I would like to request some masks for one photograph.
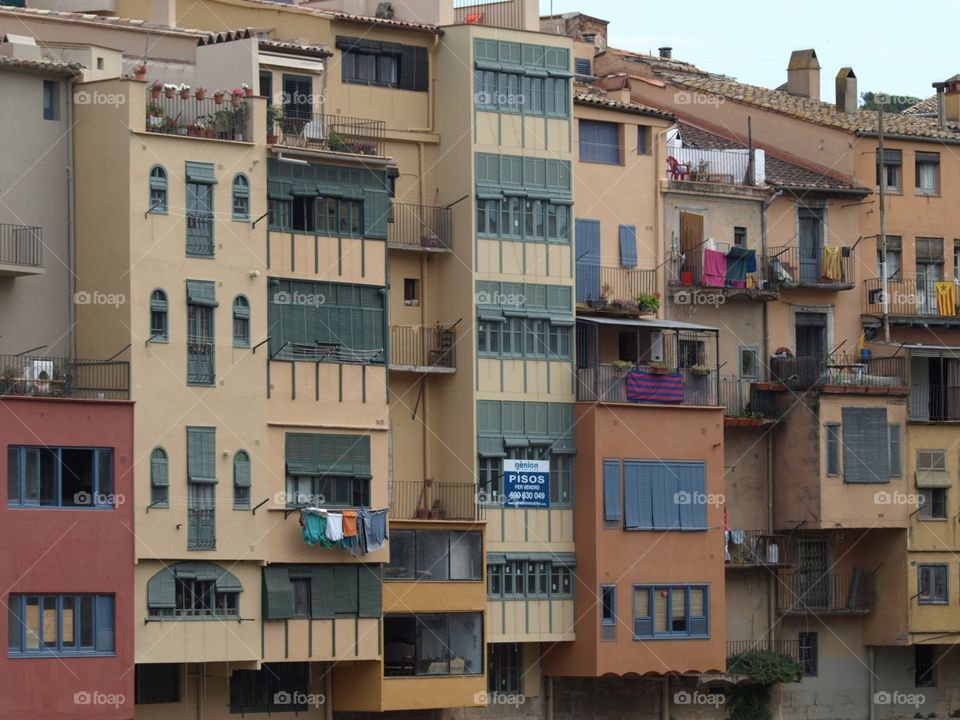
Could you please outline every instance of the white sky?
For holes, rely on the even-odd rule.
[[[842,0],[806,0],[800,4],[750,0],[684,0],[679,3],[632,0],[552,0],[553,13],[578,11],[610,21],[609,40],[613,47],[656,54],[658,46],[672,45],[674,58],[691,62],[705,70],[726,74],[751,84],[774,88],[786,81],[786,67],[792,49],[815,48],[821,65],[821,99],[834,100],[834,77],[841,66],[853,66],[861,93],[869,90],[927,98],[935,93],[930,85],[960,72],[960,54],[956,50],[956,22],[960,16],[958,0],[875,0],[868,4]],[[540,0],[541,15],[551,12],[551,0]]]

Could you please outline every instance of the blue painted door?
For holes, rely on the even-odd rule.
[[[600,262],[600,222],[595,220],[577,219],[575,228],[576,250],[576,298],[578,302],[585,302],[592,299],[600,299],[601,287]]]

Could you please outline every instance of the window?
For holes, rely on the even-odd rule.
[[[48,120],[60,120],[60,83],[56,81],[43,80],[43,119]]]
[[[735,226],[734,229],[734,245],[740,247],[746,247],[747,241],[747,230],[745,227]]]
[[[250,213],[250,187],[248,178],[243,174],[236,174],[233,180],[232,195],[232,216],[233,220],[249,221]]]
[[[550,503],[551,507],[572,505],[573,499],[573,455],[552,453],[550,459]]]
[[[815,632],[799,632],[798,637],[800,662],[803,670],[803,675],[807,677],[816,677],[818,673],[818,634]]]
[[[188,528],[188,550],[207,550],[216,548],[215,495],[216,484],[215,427],[187,427]]]
[[[178,703],[180,699],[180,665],[176,663],[158,663],[156,664],[136,664],[135,669],[135,704],[147,704]]]
[[[522,677],[521,646],[517,643],[489,643],[488,648],[488,691],[492,693],[522,693]]]
[[[114,597],[110,595],[30,595],[10,594],[8,604],[9,629],[8,648],[10,655],[62,656],[77,655],[114,654],[115,645]]]
[[[481,534],[474,531],[395,530],[391,532],[390,561],[384,572],[385,579],[392,580],[441,581],[452,580],[472,580],[477,581],[482,579],[483,552]]]
[[[306,211],[311,219],[304,222],[302,227],[297,227],[296,204],[295,198],[295,219],[294,228],[310,232],[315,231],[323,235],[360,237],[363,233],[363,201],[322,196],[316,196],[315,201],[315,210],[316,220],[315,227],[312,219],[313,215],[313,210]]]
[[[573,568],[575,561],[573,554],[560,553],[531,555],[509,553],[492,557],[487,567],[488,575],[488,597],[492,599],[535,599],[548,598],[561,599],[573,597]]]
[[[669,462],[624,460],[623,468],[624,530],[704,530],[707,526],[707,505],[705,464],[701,462]]]
[[[887,253],[887,278],[892,280],[900,278],[900,273],[902,265],[901,257],[902,243],[902,238],[899,236],[886,235]],[[883,250],[878,238],[877,245],[877,277],[882,279],[883,275],[882,264],[883,266]]]
[[[760,375],[759,349],[752,347],[740,347],[740,367],[739,371],[741,379],[758,379]]]
[[[160,289],[156,289],[151,293],[150,300],[150,334],[149,339],[154,342],[168,342],[168,307],[167,296],[164,290]]]
[[[601,620],[601,625],[616,625],[616,585],[602,585],[600,588],[600,598]]]
[[[9,445],[8,450],[8,506],[16,507],[114,509],[113,483],[113,451],[110,449],[39,447]]]
[[[840,457],[839,452],[840,430],[840,425],[835,423],[829,423],[824,426],[825,431],[826,459],[826,474],[829,476],[840,476]]]
[[[188,325],[187,340],[187,384],[214,386],[215,382],[215,361],[214,310],[218,305],[215,296],[215,287],[213,282],[187,280]]]
[[[292,229],[291,217],[292,207],[290,201],[277,198],[270,198],[268,202],[269,218],[269,225],[274,228],[283,229]]]
[[[216,182],[213,164],[186,162],[186,205],[187,237],[186,255],[198,257],[214,257],[214,219],[213,188]]]
[[[295,577],[291,576],[290,581],[292,586],[293,612],[293,617],[309,617],[311,613],[311,577]]]
[[[251,464],[249,456],[246,451],[241,450],[234,454],[233,467],[234,509],[250,509],[251,487]]]
[[[288,506],[319,505],[357,507],[370,507],[370,437],[365,435],[323,435],[300,433],[287,433],[285,441],[286,463],[286,498]]]
[[[404,278],[404,304],[408,306],[415,306],[419,305],[419,280],[414,278]]]
[[[283,88],[282,100],[284,107],[283,114],[285,131],[293,130],[298,135],[303,129],[305,124],[313,119],[313,76],[305,75],[282,74]]]
[[[238,604],[240,592],[233,590],[228,591],[218,590],[216,581],[211,579],[200,579],[177,576],[175,586],[175,605],[172,612],[158,612],[153,614],[165,617],[208,618],[235,618],[239,616]]]
[[[150,474],[151,486],[151,507],[169,507],[169,472],[168,457],[165,449],[159,447],[152,449]]]
[[[943,488],[928,488],[919,490],[920,505],[918,513],[918,518],[924,520],[934,520],[947,519],[947,489]]]
[[[680,339],[677,344],[678,348],[678,367],[683,368],[689,368],[698,365],[705,364],[706,356],[705,342],[698,340]]]
[[[657,637],[683,638],[688,637],[709,637],[708,610],[708,586],[634,586],[634,639]]]
[[[878,186],[882,180],[887,191],[901,192],[902,182],[902,151],[886,149],[884,152],[883,162],[881,167],[880,153],[877,149],[876,154],[877,175],[876,180]]]
[[[149,213],[166,214],[168,210],[168,183],[166,169],[160,165],[156,165],[151,168],[149,178],[150,189],[149,200]]]
[[[842,412],[842,470],[845,483],[887,483],[891,476],[900,474],[899,465],[900,445],[898,425],[888,426],[886,408],[875,408],[843,407]],[[897,461],[897,468],[891,467],[891,460]]]
[[[621,151],[619,138],[620,132],[620,126],[614,123],[584,120],[580,119],[579,124],[579,158],[581,162],[616,164],[621,164]]]
[[[589,78],[592,74],[592,61],[588,58],[575,58],[575,74],[580,77],[585,77]]]
[[[479,320],[478,325],[478,354],[485,356],[500,356],[500,338],[502,323],[500,322]]]
[[[233,304],[233,347],[250,347],[250,307],[248,299],[242,295],[235,298]]]
[[[944,564],[917,564],[918,588],[918,603],[923,604],[946,604],[948,600],[948,566]]]
[[[914,646],[914,650],[915,660],[914,664],[915,676],[915,688],[928,687],[936,687],[935,668],[936,668],[935,653],[935,647],[931,645],[925,645],[919,644]]]
[[[450,613],[446,614],[388,615],[384,617],[383,627],[385,676],[394,676],[478,675],[483,673],[483,629],[481,613]]]
[[[934,195],[939,193],[939,185],[940,157],[939,153],[929,152],[915,152],[915,185],[917,194],[923,194]]]
[[[415,91],[427,91],[429,87],[429,63],[427,49],[423,47],[353,37],[337,36],[336,47],[342,50],[342,79],[343,83],[383,86]]]
[[[263,617],[267,620],[280,620],[298,617],[329,618],[379,618],[382,614],[382,579],[379,565],[371,565],[340,563],[300,565],[288,565],[272,563],[263,568]]]
[[[604,522],[606,527],[620,527],[622,518],[621,479],[621,464],[619,460],[603,460],[604,502]]]
[[[297,713],[309,711],[308,702],[310,690],[310,676],[308,663],[293,662],[289,663],[264,663],[260,670],[234,670],[230,677],[230,713],[243,715],[259,713]]]
[[[649,127],[640,125],[638,128],[637,155],[647,155],[652,152],[652,148],[650,140],[651,132],[651,128]]]
[[[630,225],[619,225],[620,263],[622,267],[637,267],[637,249],[636,226]]]

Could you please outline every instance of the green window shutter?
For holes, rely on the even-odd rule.
[[[175,608],[176,604],[175,589],[176,585],[174,571],[170,568],[166,568],[153,575],[148,582],[147,589],[148,608]]]
[[[500,401],[479,400],[477,404],[477,418],[478,432],[481,433],[499,435],[501,432]]]
[[[387,233],[388,220],[390,213],[390,202],[385,185],[379,188],[365,187],[365,200],[363,207],[364,236],[372,238],[386,239]]]
[[[214,164],[186,161],[185,172],[186,182],[191,183],[216,184],[215,169]]]
[[[334,588],[336,584],[335,565],[313,565],[311,569],[311,615],[315,618],[334,618],[336,607],[335,603],[336,599]]]
[[[293,617],[293,590],[287,567],[271,565],[263,568],[263,614],[265,619],[279,619]]]
[[[504,447],[504,441],[502,437],[480,437],[478,440],[478,453],[480,457],[493,457],[506,458],[506,453]]]
[[[208,307],[217,307],[218,303],[216,299],[214,282],[204,281],[187,280],[187,304]]]
[[[502,401],[501,406],[503,435],[507,435],[520,436],[524,435],[524,406],[523,402],[515,401]]]
[[[251,487],[251,464],[249,458],[245,452],[239,452],[235,455],[234,464],[234,486],[246,488]],[[239,457],[242,453],[243,457]]]
[[[215,460],[215,427],[187,427],[187,474],[189,482],[213,484],[217,484]]]
[[[155,487],[169,487],[168,463],[167,454],[160,448],[154,450],[151,456],[151,485]]]
[[[527,436],[538,437],[544,437],[548,435],[548,407],[547,403],[526,402],[525,405],[525,417],[524,432]]]
[[[358,570],[358,617],[380,617],[382,613],[382,588],[381,565],[359,565]]]
[[[285,437],[285,460],[287,473],[291,475],[319,475],[319,461],[318,448],[314,443],[314,435],[299,433],[287,433]]]
[[[901,428],[899,424],[889,424],[889,474],[893,477],[902,477],[901,443]]]
[[[370,446],[370,438],[367,434],[362,436],[351,436],[352,445],[351,450],[351,456],[355,474],[367,476],[371,475]]]
[[[217,565],[210,564],[214,571],[214,576],[216,591],[224,593],[238,593],[243,591],[242,585],[237,577],[230,572]]]

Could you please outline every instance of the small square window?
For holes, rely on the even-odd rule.
[[[947,519],[947,490],[944,488],[932,488],[919,490],[920,505],[918,511],[918,518],[924,520],[943,519]]]
[[[734,245],[740,247],[745,247],[747,239],[747,229],[744,227],[738,227],[734,227]]]
[[[404,281],[404,304],[410,306],[415,306],[419,305],[419,279],[407,278]]]
[[[103,70],[104,68],[104,61],[103,57],[97,57],[96,60],[96,64],[97,70]]]
[[[740,377],[746,379],[754,379],[759,378],[759,350],[755,348],[740,347]]]
[[[48,120],[59,120],[60,108],[60,82],[45,80],[43,83],[43,119]]]

